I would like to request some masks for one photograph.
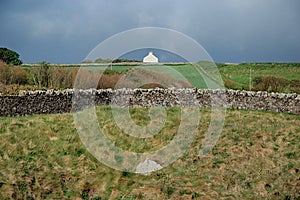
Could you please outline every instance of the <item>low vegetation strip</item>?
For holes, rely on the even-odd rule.
[[[141,63],[99,63],[77,64],[68,64],[64,65],[58,64],[42,63],[18,66],[14,66],[8,65],[0,61],[0,93],[7,94],[18,94],[18,90],[41,90],[54,89],[59,90],[72,88],[77,75],[79,68],[86,79],[95,76],[95,71],[105,71],[98,83],[97,89],[101,89],[114,88],[119,79],[129,73],[134,73],[135,69],[145,70],[148,73],[139,73],[138,81],[142,83],[144,79],[150,80],[151,74],[156,77],[150,81],[157,84],[157,80],[167,80],[169,83],[181,81],[179,77],[171,77],[170,70],[174,70],[181,74],[188,82],[192,87],[203,88],[207,88],[206,84],[199,76],[199,72],[192,63],[160,63],[153,65]],[[201,67],[204,71],[209,71],[211,66],[217,66],[217,71],[213,71],[214,75],[220,73],[226,89],[263,91],[285,93],[300,93],[300,63],[252,63],[230,64],[199,62],[196,64]],[[148,85],[147,88],[154,88],[160,85]]]
[[[300,155],[299,147],[300,141],[300,115],[296,115],[258,111],[228,110],[222,134],[213,151],[204,158],[199,160],[197,156],[210,122],[210,109],[202,109],[199,130],[193,143],[183,156],[168,167],[147,176],[116,171],[100,163],[91,156],[81,142],[74,125],[72,114],[38,115],[15,117],[0,117],[0,199],[144,199],[299,199]],[[96,110],[100,127],[104,130],[108,137],[123,149],[134,151],[143,151],[159,147],[171,140],[174,134],[174,130],[179,124],[179,119],[177,115],[179,108],[168,108],[169,117],[166,122],[166,126],[157,137],[152,138],[150,142],[131,137],[124,137],[114,121],[110,107],[100,106]],[[148,118],[140,118],[147,112],[146,108],[131,108],[130,112],[138,124],[147,124]]]
[[[36,114],[62,113],[81,110],[96,105],[113,105],[135,107],[145,107],[164,106],[168,107],[183,106],[194,106],[207,107],[218,106],[228,108],[251,110],[266,110],[276,112],[285,112],[289,113],[300,114],[300,96],[296,94],[270,93],[266,92],[256,92],[229,90],[201,90],[196,88],[176,89],[165,89],[158,88],[154,89],[123,89],[113,90],[109,89],[103,90],[75,90],[71,89],[62,91],[55,91],[51,90],[45,91],[23,91],[17,96],[0,96],[0,116],[10,116]]]

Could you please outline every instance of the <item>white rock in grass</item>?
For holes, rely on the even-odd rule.
[[[156,162],[151,160],[147,158],[146,159],[143,163],[138,164],[136,169],[136,173],[147,175],[149,175],[151,172],[159,170],[163,168],[161,165]]]

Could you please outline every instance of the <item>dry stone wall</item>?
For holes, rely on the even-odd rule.
[[[8,96],[0,95],[0,116],[13,116],[37,114],[63,113],[77,111],[96,105],[118,105],[124,107],[131,106],[143,107],[166,106],[170,107],[175,106],[196,106],[205,107],[220,106],[226,108],[252,110],[263,110],[277,112],[283,112],[296,114],[300,114],[300,95],[296,94],[288,94],[244,91],[226,90],[213,90],[187,89],[157,89],[125,89],[113,90],[109,89],[105,90],[76,90],[70,89],[62,91],[23,91],[17,96]]]

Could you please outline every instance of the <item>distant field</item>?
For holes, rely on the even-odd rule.
[[[85,64],[81,66],[83,69],[92,71],[108,69],[105,79],[106,83],[104,83],[105,87],[112,88],[114,87],[113,83],[116,83],[123,73],[125,74],[132,69],[137,68],[154,70],[162,75],[160,76],[156,72],[154,81],[165,80],[166,78],[165,73],[168,77],[168,82],[172,82],[176,79],[183,81],[186,79],[192,87],[205,88],[220,88],[220,84],[224,83],[225,87],[229,89],[250,90],[250,79],[251,81],[251,89],[258,91],[260,90],[272,92],[296,93],[300,93],[300,63],[253,63],[231,64],[225,64],[217,63],[215,64],[207,62],[198,62],[197,64],[198,68],[191,64],[185,63],[160,63],[157,65],[152,65],[140,63],[114,63],[113,65],[109,64]],[[58,70],[57,74],[61,74],[61,83],[64,83],[63,74],[69,73],[61,69],[69,69],[79,68],[79,65],[50,65]],[[24,68],[30,71],[31,66],[23,65]],[[52,86],[55,88],[64,87],[59,84],[55,84],[59,86]],[[140,77],[141,81],[146,77]],[[56,79],[48,84],[57,81]],[[49,79],[55,77],[51,75]],[[37,65],[33,65],[32,67],[39,66]],[[31,81],[36,80],[34,77]],[[251,72],[251,80],[250,77],[250,70]]]
[[[300,116],[287,114],[265,112],[228,110],[224,127],[221,137],[212,152],[205,158],[198,160],[197,155],[210,121],[210,111],[205,109],[200,112],[201,117],[199,129],[195,140],[185,154],[175,162],[164,169],[146,176],[116,171],[100,163],[89,154],[78,137],[71,114],[47,115],[38,115],[22,117],[0,117],[0,199],[73,199],[77,198],[88,199],[201,199],[293,199],[300,198],[300,187],[299,183],[300,171]],[[159,135],[150,140],[143,140],[125,136],[118,129],[112,117],[110,107],[97,107],[97,113],[100,125],[111,140],[124,149],[141,152],[162,146],[172,139],[180,122],[178,116],[179,108],[168,108],[168,116],[165,127]],[[146,108],[135,108],[130,111],[137,124],[144,125],[149,122],[149,118],[145,117]]]
[[[254,86],[253,80],[257,77],[261,77],[262,76],[266,77],[270,76],[278,78],[282,78],[290,81],[293,80],[300,80],[300,64],[296,63],[255,63],[233,64],[223,64],[217,63],[216,65],[219,71],[220,72],[215,71],[214,74],[220,74],[223,81],[226,83],[226,81],[230,81],[234,84],[231,86],[226,86],[227,88],[236,89],[244,89],[249,90],[250,74],[250,70],[251,68],[252,84]],[[165,64],[167,65],[150,66],[136,65],[138,66],[125,65],[111,66],[113,70],[121,73],[127,70],[135,67],[148,68],[165,73],[173,74],[170,69],[174,69],[184,76],[194,87],[202,88],[206,88],[207,86],[205,82],[201,77],[201,72],[199,72],[194,65],[188,64]],[[91,69],[100,67],[98,66],[87,66],[84,67]],[[198,65],[202,67],[202,64]],[[169,68],[164,68],[166,66]]]
[[[289,80],[300,80],[300,64],[292,64],[294,63],[288,64],[279,64],[281,63],[271,64],[265,63],[257,64],[253,63],[255,64],[244,64],[234,65],[228,64],[230,65],[219,64],[218,67],[223,78],[223,80],[230,80],[234,82],[236,88],[240,89],[244,88],[248,88],[250,77],[250,68],[252,68],[252,77],[253,81],[256,77],[263,76],[271,76],[279,78],[283,78]]]

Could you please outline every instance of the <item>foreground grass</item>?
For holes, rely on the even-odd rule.
[[[184,155],[170,166],[148,176],[116,171],[98,162],[86,151],[77,134],[71,114],[49,115],[39,115],[13,118],[9,117],[0,117],[0,199],[133,199],[190,199],[194,198],[217,199],[300,199],[300,115],[294,115],[264,112],[228,110],[224,127],[221,137],[212,152],[202,160],[196,159],[199,149],[210,122],[210,110],[202,110],[199,131],[194,142]],[[171,140],[175,133],[179,122],[178,108],[169,109],[165,128],[158,136],[148,141],[131,139],[120,132],[112,119],[110,107],[99,107],[97,110],[99,123],[111,140],[115,140],[117,145],[127,150],[144,151],[159,147]],[[137,124],[144,125],[148,123],[147,108],[135,108],[130,111]]]

